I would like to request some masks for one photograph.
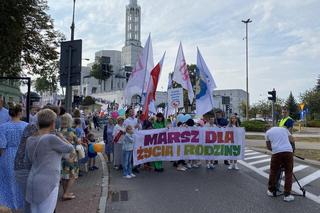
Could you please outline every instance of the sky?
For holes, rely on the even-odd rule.
[[[151,33],[155,64],[159,61],[165,50],[166,54],[158,90],[166,90],[168,81],[168,73],[172,72],[180,40],[183,46],[185,56],[187,64],[196,63],[196,50],[198,46],[206,62],[217,85],[217,89],[246,89],[246,79],[245,24],[240,21],[250,18],[253,22],[248,25],[249,57],[249,85],[250,103],[256,103],[261,100],[267,100],[268,94],[267,92],[275,88],[279,97],[285,99],[289,96],[290,90],[298,102],[300,94],[314,87],[317,79],[320,74],[320,21],[319,17],[320,1],[316,0],[263,0],[175,0],[137,0],[141,8],[141,44],[144,45],[149,33]],[[83,39],[83,58],[89,58],[93,63],[95,51],[107,49],[121,50],[125,41],[125,7],[130,0],[76,0],[75,27],[75,39]],[[70,30],[73,0],[48,0],[49,8],[48,12],[54,20],[55,28],[64,33],[68,41],[70,37]],[[83,61],[84,66],[87,61]]]

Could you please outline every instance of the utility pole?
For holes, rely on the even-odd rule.
[[[249,100],[248,83],[248,23],[250,23],[253,21],[249,19],[251,18],[247,19],[248,20],[242,20],[243,24],[244,22],[246,26],[246,38],[245,36],[246,40],[246,91],[247,95],[246,100],[246,120],[249,120]]]
[[[72,87],[70,83],[71,79],[69,78],[71,78],[72,60],[72,48],[73,47],[69,46],[69,52],[68,56],[69,60],[68,66],[67,83],[66,90],[65,103],[66,111],[69,113],[73,112],[72,111]],[[73,10],[72,23],[70,28],[71,30],[71,41],[75,40],[74,39],[74,32],[75,26],[74,22],[75,10],[75,6],[76,0],[73,0]]]

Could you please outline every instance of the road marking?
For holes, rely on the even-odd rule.
[[[293,168],[293,172],[297,172],[304,169],[308,167],[307,165],[301,165],[297,166]]]
[[[258,152],[253,152],[251,153],[247,153],[249,154],[245,153],[245,156],[249,156],[258,154],[262,154]]]
[[[270,162],[270,160],[272,159],[269,158],[265,159],[253,162],[252,162],[248,164],[253,165],[266,162]]]
[[[256,156],[245,158],[245,160],[249,160],[263,158],[268,157],[268,155],[258,155],[260,156]]]
[[[265,172],[260,169],[255,167],[244,161],[240,160],[238,160],[239,164],[240,164],[252,170],[258,174],[268,179],[269,175]],[[306,192],[306,198],[310,199],[319,204],[320,204],[320,196],[318,196],[309,192]],[[296,192],[298,194],[302,194],[301,190],[300,189],[297,185],[296,183],[292,185],[292,191]],[[284,185],[284,181],[281,181],[281,185],[283,186]],[[262,166],[261,168],[263,168]],[[318,172],[320,172],[319,170]]]
[[[245,152],[245,153],[256,152],[254,150],[250,150],[246,149]]]
[[[319,178],[320,178],[320,170],[317,171],[305,177],[300,180],[299,181],[300,185],[303,186],[304,186]],[[295,181],[294,186],[295,184],[298,188],[298,185]]]
[[[262,167],[257,168],[262,171],[270,169],[270,164]]]

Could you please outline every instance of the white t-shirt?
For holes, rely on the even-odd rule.
[[[136,127],[137,124],[139,124],[138,122],[138,119],[136,118],[128,117],[124,122],[123,124],[125,128],[126,127],[130,125],[135,131],[137,130]],[[139,126],[138,130],[139,129],[141,128],[140,125]]]
[[[272,154],[274,154],[282,152],[293,152],[293,150],[289,140],[290,133],[287,128],[281,127],[273,127],[267,131],[265,137],[267,141],[270,141],[272,149]]]

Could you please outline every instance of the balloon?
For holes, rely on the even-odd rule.
[[[183,115],[181,119],[181,122],[184,123],[188,120],[188,116],[184,115]]]
[[[185,116],[187,120],[192,119],[191,115],[187,114]]]
[[[115,119],[119,116],[119,115],[117,111],[114,111],[111,113],[111,117]]]
[[[97,144],[93,144],[93,150],[96,152],[103,152],[105,148],[104,146],[106,145],[103,143],[95,143]]]
[[[123,109],[122,109],[118,110],[119,117],[120,116],[124,116],[126,111]]]
[[[179,114],[177,117],[177,121],[180,122],[184,123],[182,122],[184,121],[182,121],[184,116],[183,114]]]

